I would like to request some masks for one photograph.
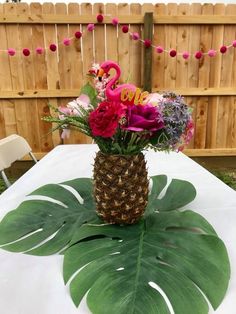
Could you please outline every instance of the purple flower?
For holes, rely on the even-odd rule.
[[[137,131],[135,132],[144,131],[152,131],[150,132],[156,131],[163,128],[164,127],[164,123],[158,108],[148,104],[144,105],[138,105],[128,106],[127,109],[127,114],[126,116],[127,120],[127,124],[123,126],[123,128],[132,131]]]

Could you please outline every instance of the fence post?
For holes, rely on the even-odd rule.
[[[143,73],[143,90],[146,91],[151,92],[152,90],[152,47],[148,48],[144,47],[144,52],[143,57],[144,55],[143,66],[144,66]],[[152,41],[153,37],[153,13],[147,12],[146,11],[144,18],[144,36],[143,40],[148,39]]]

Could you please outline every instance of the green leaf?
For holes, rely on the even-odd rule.
[[[89,82],[81,88],[80,94],[85,94],[90,98],[91,104],[95,107],[97,105],[97,101],[96,98],[97,94],[95,89]]]
[[[9,251],[18,252],[27,251],[28,254],[41,255],[48,255],[59,251],[65,248],[71,240],[75,231],[84,223],[90,221],[97,221],[97,216],[94,210],[95,205],[92,196],[92,183],[90,179],[82,178],[62,183],[61,185],[55,184],[46,185],[38,189],[29,195],[35,195],[38,199],[24,201],[17,209],[8,213],[0,223],[0,245],[4,245],[2,248]],[[75,196],[65,187],[70,187],[84,199],[82,205]],[[48,199],[39,199],[43,196]],[[37,249],[33,247],[38,246]]]
[[[153,186],[151,192],[149,196],[150,204],[148,204],[148,212],[155,211],[155,210],[162,211],[169,211],[177,209],[182,207],[188,204],[194,200],[196,196],[196,190],[194,186],[190,182],[182,180],[177,179],[173,179],[168,187],[164,196],[160,200],[158,197],[160,193],[164,188],[167,182],[166,178],[167,177],[163,176],[158,177],[152,177],[153,182]]]
[[[229,261],[224,244],[217,236],[210,224],[201,216],[191,211],[180,212],[174,211],[150,214],[138,224],[130,226],[100,225],[87,224],[81,227],[74,236],[73,241],[74,245],[66,250],[64,260],[64,279],[66,283],[74,276],[70,283],[70,292],[75,305],[79,305],[83,297],[87,294],[87,302],[92,314],[107,314],[112,313],[116,314],[135,313],[161,314],[170,313],[168,306],[162,293],[153,287],[153,283],[160,287],[169,300],[176,314],[208,314],[208,306],[203,293],[215,309],[219,306],[227,289],[230,273]]]

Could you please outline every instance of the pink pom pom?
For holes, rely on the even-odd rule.
[[[50,44],[49,49],[53,52],[54,52],[58,49],[57,48],[56,44]]]
[[[150,39],[146,39],[145,38],[144,43],[145,48],[149,48],[151,45],[151,40]]]
[[[223,45],[222,47],[221,45],[220,51],[222,54],[226,53],[227,49],[227,47]]]
[[[156,49],[157,54],[158,53],[162,53],[164,50],[162,46],[157,46]]]
[[[212,49],[211,48],[208,52],[208,56],[211,57],[217,56],[216,55],[216,51]]]
[[[9,48],[8,51],[8,55],[13,56],[15,55],[16,51],[15,49],[11,48]]]
[[[95,25],[92,23],[91,23],[87,25],[87,29],[90,33],[91,32],[95,29]]]
[[[82,32],[78,31],[76,31],[74,35],[77,39],[80,39],[82,36]]]
[[[69,38],[65,38],[63,39],[63,43],[65,46],[69,46],[71,41]]]
[[[129,29],[128,25],[123,25],[122,28],[122,32],[124,33],[128,33]]]
[[[102,14],[98,14],[97,17],[97,21],[98,23],[102,23],[104,18]]]
[[[177,53],[176,50],[172,49],[169,53],[169,54],[171,57],[175,57]]]
[[[131,34],[131,38],[134,40],[139,40],[140,36],[139,33],[136,32]]]
[[[182,56],[184,59],[188,59],[190,55],[188,51],[184,51],[182,54]]]
[[[28,48],[24,48],[22,51],[23,55],[25,56],[29,56],[30,54],[30,50]]]
[[[112,24],[115,26],[117,26],[119,22],[118,18],[113,18],[112,20]]]
[[[43,54],[44,48],[40,47],[37,47],[36,50],[35,50],[37,54]]]
[[[201,51],[197,51],[195,54],[195,58],[197,59],[201,59],[203,55]]]
[[[236,41],[235,39],[232,43],[232,45],[235,49],[236,47]]]

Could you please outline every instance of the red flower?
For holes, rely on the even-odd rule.
[[[100,103],[98,107],[93,111],[90,113],[89,120],[89,125],[92,131],[92,135],[94,136],[98,136],[105,137],[105,138],[112,137],[115,133],[119,123],[119,121],[125,113],[125,107],[122,103],[116,102],[111,102],[105,101]]]

